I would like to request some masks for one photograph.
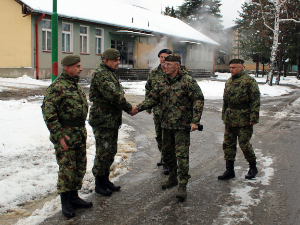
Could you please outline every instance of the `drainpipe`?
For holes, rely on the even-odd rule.
[[[38,81],[39,77],[39,45],[38,30],[38,22],[45,17],[45,14],[41,14],[43,15],[37,19],[35,24],[36,32],[36,78]]]

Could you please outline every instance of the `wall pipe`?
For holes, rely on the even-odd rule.
[[[43,15],[37,19],[35,24],[36,34],[36,78],[38,81],[39,77],[39,45],[38,30],[38,22],[45,17],[45,14],[41,14]]]

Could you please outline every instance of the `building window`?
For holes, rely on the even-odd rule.
[[[134,62],[134,43],[132,42],[121,41],[115,40],[111,40],[111,48],[113,48],[117,49],[120,53],[120,66],[118,67],[129,68],[133,68]]]
[[[87,26],[80,26],[80,53],[88,54],[89,52],[88,44],[89,38],[89,27]]]
[[[72,52],[72,24],[68,23],[62,23],[62,51],[65,52]]]
[[[42,22],[42,50],[45,51],[51,51],[51,20],[49,20],[43,19]]]
[[[95,40],[96,54],[101,54],[102,52],[102,44],[103,42],[102,37],[103,33],[103,29],[97,28],[95,30]]]

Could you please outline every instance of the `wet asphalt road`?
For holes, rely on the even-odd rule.
[[[299,106],[291,104],[300,97],[300,91],[296,88],[293,94],[276,98],[263,98],[262,102],[260,123],[254,127],[254,133],[252,143],[257,154],[259,173],[256,180],[250,181],[243,179],[249,168],[239,147],[235,166],[236,178],[229,181],[218,181],[217,176],[223,173],[225,168],[222,146],[224,127],[220,118],[222,102],[221,100],[205,100],[205,107],[201,122],[204,126],[204,132],[195,131],[191,135],[190,160],[190,172],[191,178],[187,187],[188,195],[186,201],[181,203],[175,198],[177,187],[166,190],[161,190],[161,184],[168,179],[156,165],[160,158],[156,145],[154,127],[152,117],[144,112],[132,117],[124,113],[123,122],[135,128],[137,131],[130,133],[138,150],[132,154],[130,172],[122,176],[116,183],[122,186],[121,191],[115,193],[110,197],[103,197],[93,193],[88,200],[93,201],[94,207],[90,209],[76,210],[76,217],[71,219],[64,218],[60,212],[49,218],[43,224],[265,224],[300,224],[299,212],[300,208],[300,182],[298,178],[300,169],[299,158],[299,147],[300,141],[298,137],[300,120],[299,115],[300,111]],[[134,104],[143,100],[142,96],[127,96],[128,100]]]

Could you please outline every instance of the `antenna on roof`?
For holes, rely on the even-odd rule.
[[[163,14],[162,11],[162,0],[161,1],[161,14]]]

